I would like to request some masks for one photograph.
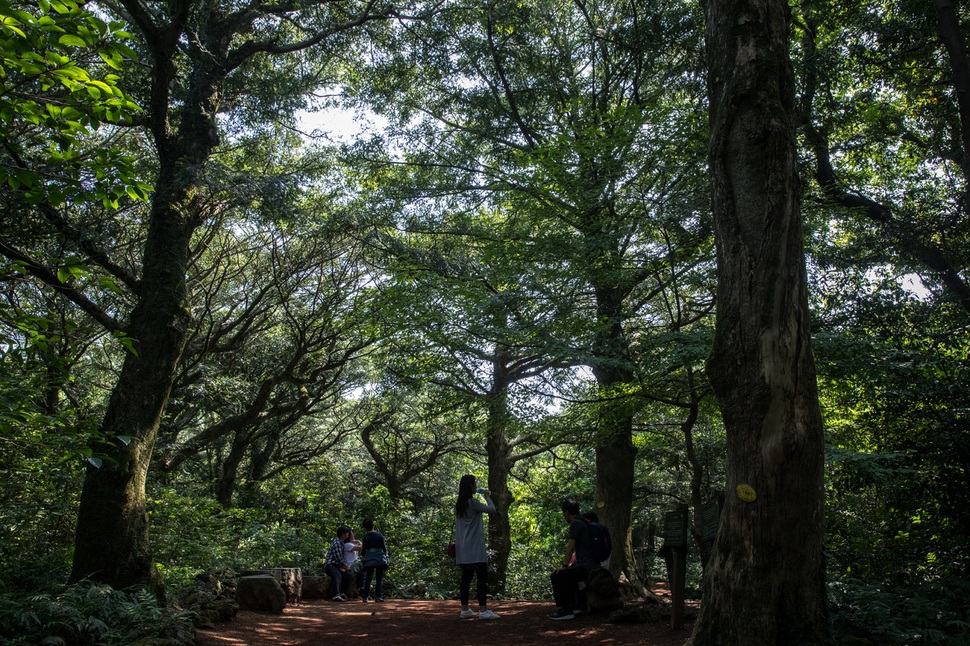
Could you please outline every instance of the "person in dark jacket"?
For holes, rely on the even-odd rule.
[[[376,529],[373,519],[367,517],[362,524],[365,530],[361,543],[361,549],[363,568],[363,586],[361,595],[364,602],[370,601],[371,582],[374,581],[374,602],[384,602],[382,589],[384,575],[388,566],[388,551],[384,535]]]

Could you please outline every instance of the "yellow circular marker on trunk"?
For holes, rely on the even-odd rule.
[[[755,490],[750,485],[744,484],[739,484],[736,488],[736,495],[742,500],[746,502],[753,502],[757,497]]]

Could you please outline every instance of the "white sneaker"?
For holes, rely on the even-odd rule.
[[[488,609],[481,611],[478,615],[479,620],[490,620],[499,619],[500,616]]]
[[[462,610],[460,614],[460,618],[464,619],[465,618],[475,618],[479,616],[479,614],[473,610],[470,609],[466,610]]]

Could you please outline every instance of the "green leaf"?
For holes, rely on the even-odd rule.
[[[113,337],[135,356],[138,357],[138,353],[134,347],[134,339],[121,331],[116,331],[111,333]]]
[[[104,62],[109,66],[117,70],[121,70],[122,68],[121,63],[120,65],[121,57],[116,54],[110,54],[103,52],[99,52],[99,55]]]
[[[58,41],[60,44],[68,46],[73,46],[85,48],[89,44],[84,40],[76,35],[70,34],[65,34],[60,37]]]
[[[124,294],[123,290],[119,287],[114,279],[110,277],[105,276],[100,278],[98,282],[99,286],[107,289],[119,295],[123,295]]]
[[[8,30],[12,32],[21,38],[26,39],[27,37],[24,31],[23,31],[17,27],[12,23],[4,20],[3,25],[4,29]]]

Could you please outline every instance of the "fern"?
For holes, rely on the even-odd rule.
[[[159,606],[151,593],[143,589],[118,591],[101,584],[86,582],[77,585],[61,588],[50,593],[26,596],[21,599],[6,598],[0,599],[0,641],[12,645],[43,643],[46,639],[84,646],[125,646],[147,636],[159,636],[174,623],[189,622],[189,615]]]

